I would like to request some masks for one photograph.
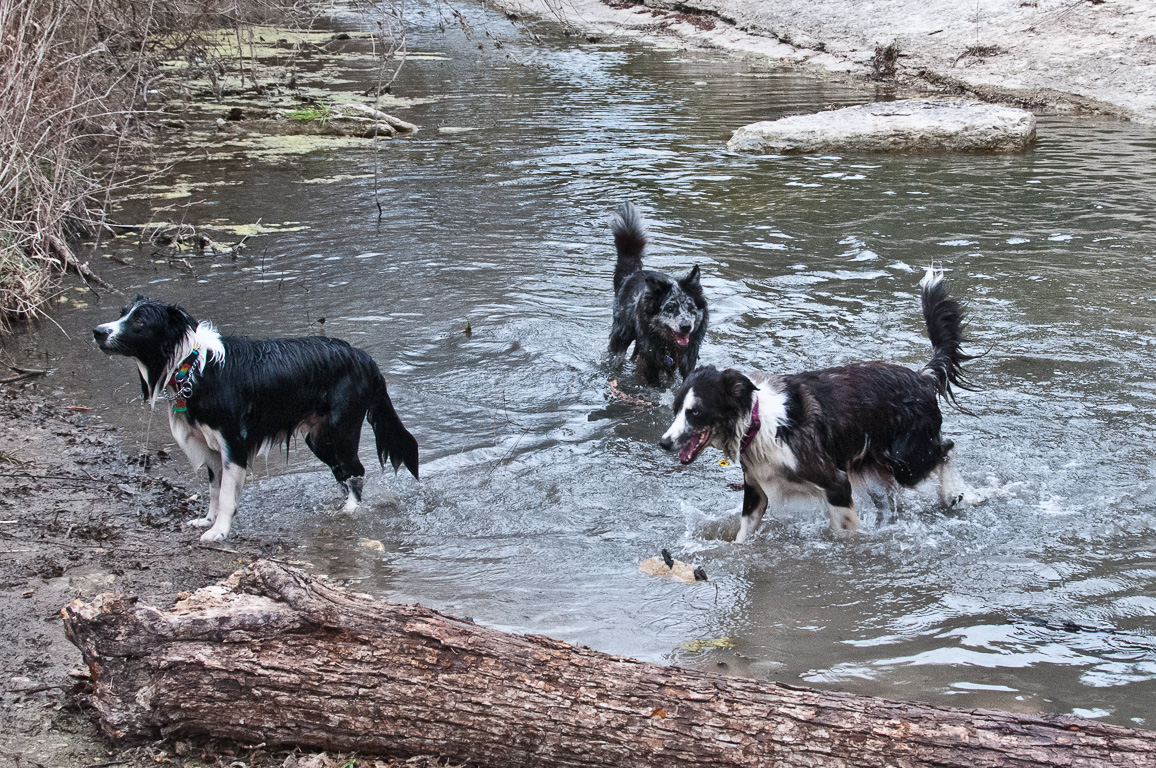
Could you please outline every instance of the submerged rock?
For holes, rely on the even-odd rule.
[[[755,123],[737,129],[727,145],[730,150],[781,153],[805,153],[839,150],[852,150],[876,152],[901,151],[1005,151],[1022,149],[1034,141],[1036,134],[1036,119],[1029,111],[968,100],[937,99],[880,102],[831,111]]]
[[[380,136],[393,136],[397,131],[390,125],[386,123],[369,123],[363,130],[361,135],[365,138],[372,138]]]
[[[394,136],[398,132],[388,123],[375,121],[367,117],[357,117],[338,114],[321,119],[312,119],[308,120],[294,119],[263,120],[252,123],[249,127],[261,133],[282,136],[333,136],[367,138]],[[219,119],[218,125],[225,122]]]

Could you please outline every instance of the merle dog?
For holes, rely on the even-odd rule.
[[[954,402],[953,386],[970,390],[960,364],[974,358],[961,352],[963,309],[948,293],[942,273],[929,270],[921,284],[922,309],[933,349],[932,359],[919,371],[883,362],[865,362],[783,376],[701,367],[689,376],[674,397],[675,420],[659,442],[664,449],[677,452],[683,465],[691,462],[708,446],[718,447],[731,459],[740,459],[744,475],[744,500],[737,542],[744,542],[757,528],[767,507],[795,495],[823,498],[834,530],[857,530],[859,523],[852,499],[852,482],[874,476],[894,492],[895,484],[911,487],[938,471],[940,501],[947,507],[961,500],[958,479],[949,463],[953,442],[942,437],[939,398]]]
[[[159,398],[170,402],[168,417],[173,436],[196,469],[207,464],[210,482],[210,503],[206,517],[190,521],[191,526],[209,527],[200,540],[217,541],[227,537],[248,467],[254,458],[279,443],[287,446],[292,435],[304,432],[306,444],[330,469],[348,493],[346,509],[353,510],[361,500],[365,471],[358,454],[362,424],[367,416],[375,436],[377,456],[383,467],[388,458],[396,472],[402,462],[416,479],[418,475],[418,446],[393,409],[380,368],[367,353],[340,340],[326,337],[274,339],[222,338],[210,323],[195,321],[184,309],[140,297],[122,309],[121,318],[94,328],[94,339],[103,352],[131,357],[138,365],[142,395],[153,406]]]
[[[685,377],[696,367],[700,347],[708,322],[707,304],[700,283],[699,269],[696,264],[686,275],[677,278],[642,268],[642,255],[647,242],[646,230],[638,210],[631,203],[625,203],[611,221],[617,252],[617,260],[613,281],[615,295],[613,319],[609,348],[612,355],[623,355],[634,342],[634,358],[639,373],[649,385],[658,386],[678,373]]]

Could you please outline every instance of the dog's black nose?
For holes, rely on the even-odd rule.
[[[663,449],[669,451],[673,450],[674,445],[674,441],[669,437],[665,436],[659,440],[659,446]]]
[[[680,327],[680,332],[684,334],[689,334],[693,330],[693,326],[689,324],[682,324]]]
[[[99,344],[103,344],[109,335],[109,330],[101,327],[96,327],[93,331],[94,340]]]

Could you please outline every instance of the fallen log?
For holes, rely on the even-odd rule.
[[[640,662],[534,635],[513,635],[452,618],[416,605],[392,605],[329,585],[275,562],[257,561],[220,584],[185,596],[166,612],[108,593],[87,604],[77,600],[63,610],[68,637],[81,649],[94,683],[93,700],[105,732],[118,741],[197,736],[388,756],[435,754],[477,766],[858,766],[1015,766],[1156,766],[1156,734],[1069,717],[1042,717],[986,710],[967,711],[809,689]]]

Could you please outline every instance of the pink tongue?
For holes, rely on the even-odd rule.
[[[675,334],[675,340],[678,345],[682,347],[688,346],[690,339],[690,333],[684,334]]]
[[[699,448],[706,439],[706,434],[695,433],[684,445],[679,454],[680,463],[686,464],[692,462],[696,456]]]

